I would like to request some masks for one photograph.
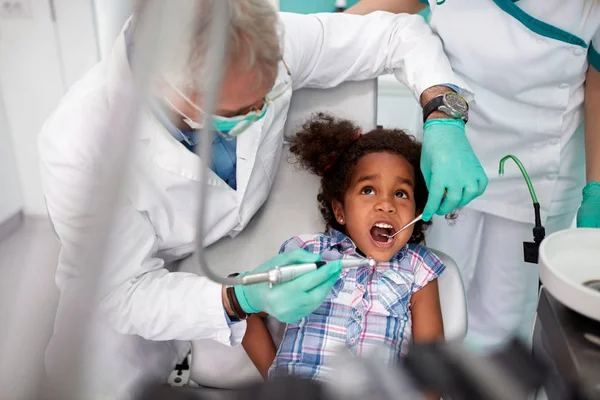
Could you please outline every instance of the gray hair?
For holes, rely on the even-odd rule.
[[[280,44],[280,32],[277,13],[269,0],[170,0],[164,3],[161,32],[157,45],[157,73],[164,79],[181,89],[191,86],[198,88],[204,80],[205,72],[205,62],[211,41],[210,28],[212,22],[213,6],[215,1],[228,1],[230,13],[228,35],[228,46],[225,58],[225,65],[234,66],[242,72],[253,70],[258,72],[258,85],[266,79],[272,79],[276,76],[278,63],[283,59]]]

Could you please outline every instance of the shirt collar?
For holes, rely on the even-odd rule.
[[[337,247],[343,253],[351,249],[358,254],[359,250],[351,238],[344,233],[330,227],[327,232],[331,239],[330,247]],[[406,254],[408,247],[408,243],[399,250],[390,260],[390,263],[394,262],[398,262],[403,259]]]

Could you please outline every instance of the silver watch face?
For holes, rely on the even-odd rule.
[[[444,102],[447,107],[454,113],[460,116],[466,115],[468,111],[468,106],[464,99],[460,96],[454,93],[446,93],[444,96]]]

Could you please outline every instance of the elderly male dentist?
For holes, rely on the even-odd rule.
[[[152,84],[153,101],[142,114],[141,131],[135,142],[136,158],[132,184],[128,185],[110,236],[111,251],[104,256],[104,270],[110,277],[110,290],[103,298],[110,317],[101,334],[101,344],[88,348],[95,365],[87,383],[90,397],[128,398],[145,379],[166,380],[174,365],[188,353],[190,340],[213,339],[231,346],[239,345],[244,333],[247,313],[264,311],[282,321],[296,321],[319,307],[337,278],[341,269],[336,263],[270,290],[266,285],[236,287],[227,294],[227,288],[194,274],[166,271],[165,263],[188,256],[195,250],[194,207],[199,177],[199,159],[193,151],[196,145],[195,131],[203,119],[201,88],[209,29],[188,29],[190,46],[179,46],[179,56],[164,59]],[[228,29],[229,42],[224,73],[214,120],[217,139],[213,143],[211,168],[214,174],[208,189],[205,245],[210,244],[227,235],[234,235],[244,228],[268,196],[282,152],[283,130],[293,90],[305,87],[329,88],[346,81],[371,79],[390,72],[408,86],[422,105],[445,92],[461,91],[467,100],[471,95],[464,82],[455,76],[437,38],[420,16],[379,12],[366,16],[338,14],[301,15],[275,12],[268,0],[228,0],[231,13]],[[109,57],[94,67],[72,88],[46,123],[39,139],[45,196],[49,213],[62,246],[56,279],[61,295],[54,333],[45,357],[49,379],[59,383],[70,378],[61,375],[61,354],[69,345],[71,307],[76,307],[79,281],[74,255],[82,233],[94,229],[84,211],[83,194],[94,189],[95,175],[107,157],[97,144],[107,131],[107,120],[118,98],[133,95],[130,58],[136,47],[133,38],[137,23],[135,14],[116,41]],[[441,112],[432,112],[426,127],[432,136],[464,138],[464,122]],[[465,203],[482,192],[487,180],[473,153],[463,165],[473,169],[479,185],[465,192]],[[315,261],[315,256],[296,252],[279,255],[259,268],[282,263]],[[210,0],[195,0],[203,5],[196,27],[210,27]],[[176,0],[167,2],[172,8],[191,0]],[[248,268],[240,254],[240,272]]]

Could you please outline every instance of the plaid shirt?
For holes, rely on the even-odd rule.
[[[332,356],[341,351],[348,351],[356,355],[363,355],[378,348],[388,355],[388,362],[394,362],[407,353],[412,337],[410,305],[411,295],[441,274],[445,267],[433,253],[419,245],[407,244],[388,262],[378,263],[375,267],[363,266],[345,270],[320,308],[297,323],[288,325],[274,362],[269,371],[269,376],[296,375],[312,379],[322,379],[330,368]],[[352,240],[344,234],[334,230],[330,232],[294,237],[282,244],[281,252],[299,248],[321,255],[324,261],[360,257]]]

